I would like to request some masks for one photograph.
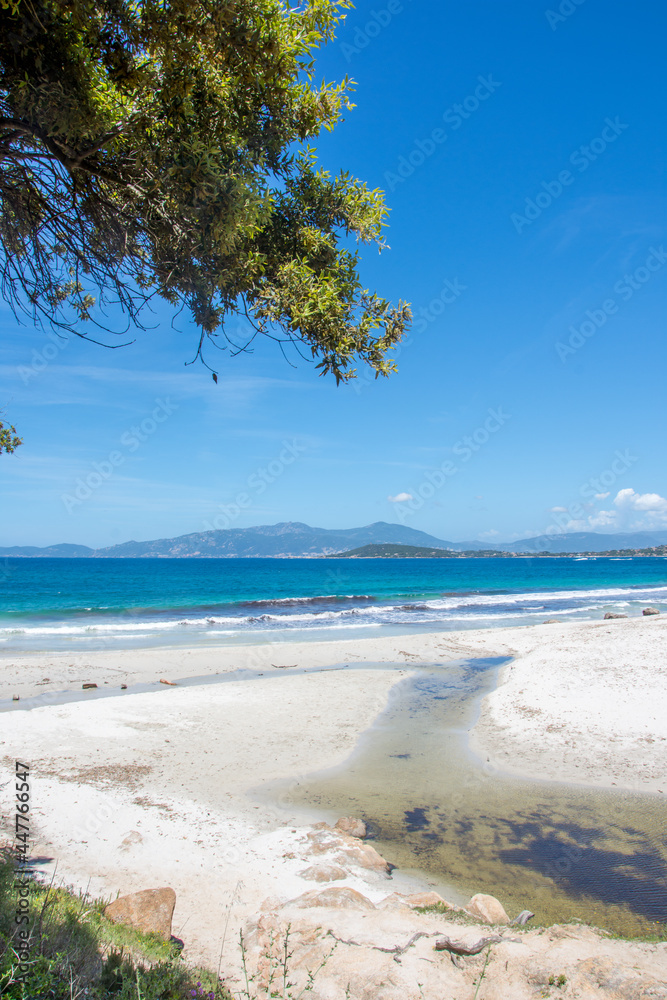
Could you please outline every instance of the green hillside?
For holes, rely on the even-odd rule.
[[[667,557],[667,546],[663,545],[642,549],[630,549],[608,550],[604,552],[572,552],[556,553],[545,551],[530,553],[518,553],[493,550],[474,550],[456,551],[445,549],[423,547],[400,544],[370,544],[349,551],[328,555],[324,558],[502,558],[531,558],[535,557],[568,558],[587,556],[588,558],[623,557],[621,558],[654,556],[659,557]]]
[[[455,555],[451,550],[438,549],[400,544],[370,544],[343,553],[327,556],[327,558],[446,558]]]

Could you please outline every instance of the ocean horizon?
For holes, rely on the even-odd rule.
[[[630,559],[598,558],[444,559],[257,559],[192,560],[158,558],[89,560],[58,558],[17,558],[4,559],[0,583],[0,650],[9,653],[46,652],[291,641],[313,641],[395,634],[537,624],[555,616],[564,621],[601,619],[606,612],[636,616],[649,604],[667,612],[667,559],[651,557]]]

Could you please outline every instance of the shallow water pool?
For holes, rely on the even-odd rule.
[[[290,786],[289,797],[294,805],[321,809],[329,816],[358,815],[368,822],[377,848],[396,867],[425,876],[434,886],[459,895],[458,903],[478,891],[498,896],[512,917],[526,907],[534,912],[538,922],[549,923],[577,918],[628,936],[655,931],[654,923],[667,921],[667,806],[661,797],[517,779],[503,775],[467,750],[467,733],[477,717],[481,697],[493,687],[501,660],[485,659],[429,666],[400,681],[392,691],[389,705],[343,765]],[[384,669],[406,669],[405,664],[384,665]]]

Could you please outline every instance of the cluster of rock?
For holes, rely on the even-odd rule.
[[[462,908],[451,903],[435,892],[381,894],[376,890],[391,876],[392,866],[366,840],[365,823],[347,816],[333,827],[321,822],[304,833],[303,858],[311,863],[299,874],[306,880],[324,884],[349,879],[354,870],[365,873],[369,896],[348,885],[323,885],[289,900],[266,899],[243,927],[244,963],[258,996],[272,995],[272,984],[282,980],[284,956],[289,955],[288,975],[297,995],[307,989],[315,1000],[406,1000],[474,995],[483,973],[485,1000],[530,1000],[537,996],[552,996],[551,985],[558,983],[557,995],[580,996],[607,1000],[666,1000],[667,943],[657,945],[609,940],[588,927],[570,925],[519,931],[534,915],[525,909],[512,921],[498,899],[478,892]],[[108,918],[169,938],[176,896],[170,888],[143,891],[117,899],[106,908]],[[240,968],[226,968],[225,983],[234,995],[243,985]]]
[[[362,843],[368,834],[364,821],[351,817],[343,817],[332,827],[325,823],[317,823],[306,835],[305,854],[317,861],[299,873],[302,878],[320,883],[328,883],[350,878],[350,869],[357,868],[384,878],[389,878],[393,867],[370,843]],[[145,933],[153,933],[165,939],[170,939],[176,895],[171,887],[144,890],[117,898],[105,908],[105,915],[114,922],[127,924]],[[412,910],[437,907],[442,911],[463,912],[484,923],[506,925],[511,921],[503,906],[495,897],[480,893],[473,896],[464,908],[451,903],[433,891],[412,894],[390,893],[378,904],[382,909],[407,907]],[[314,907],[349,908],[375,910],[377,905],[353,887],[331,887],[307,891],[286,904],[299,910]],[[518,923],[525,923],[530,911],[525,911]]]
[[[627,619],[628,615],[620,613],[607,612],[604,616],[604,620],[619,619]],[[647,607],[642,610],[643,616],[648,616],[659,615],[660,613],[659,609],[652,607]]]

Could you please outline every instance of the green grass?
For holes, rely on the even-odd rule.
[[[578,918],[559,921],[561,925],[586,926],[596,931],[606,938],[647,943],[663,943],[667,941],[667,923],[650,923],[645,930],[634,933],[630,936],[608,931],[593,924]],[[437,903],[430,906],[416,907],[415,912],[426,914],[437,914],[445,916],[450,922],[463,925],[478,925],[480,921],[463,911],[449,909],[445,903]],[[552,924],[545,924],[533,918],[525,926],[515,925],[510,926],[511,932],[521,934],[533,930],[545,930]]]
[[[0,996],[16,1000],[189,1000],[198,999],[230,1000],[230,995],[215,975],[207,971],[189,968],[181,958],[179,945],[110,921],[103,914],[105,904],[58,887],[46,886],[31,879],[27,911],[28,922],[21,926],[16,923],[18,896],[14,860],[6,853],[0,856]],[[26,930],[29,959],[21,969],[19,962],[20,930]]]

